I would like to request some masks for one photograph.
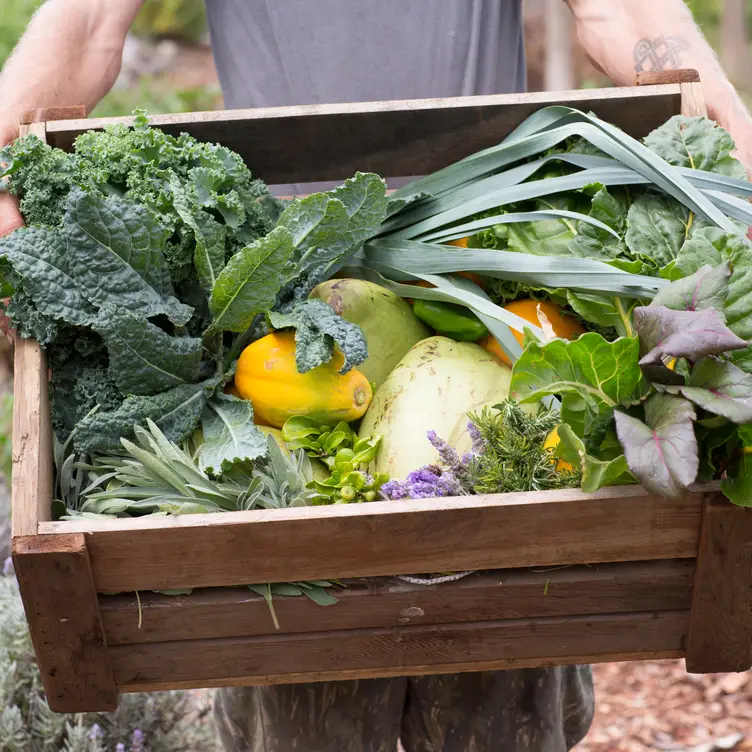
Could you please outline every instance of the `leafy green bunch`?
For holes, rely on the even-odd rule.
[[[0,240],[0,262],[15,290],[8,312],[23,336],[35,336],[46,346],[52,371],[51,397],[55,429],[62,442],[71,437],[76,454],[120,452],[122,438],[133,439],[135,426],[151,421],[178,446],[200,426],[203,438],[199,464],[213,478],[267,454],[267,443],[253,422],[252,405],[221,394],[244,345],[266,332],[266,317],[285,315],[277,327],[295,327],[300,371],[329,361],[337,344],[345,356],[345,371],[368,356],[363,333],[328,310],[312,309],[307,298],[312,287],[353,254],[378,229],[386,210],[385,183],[375,175],[359,174],[332,191],[293,201],[282,212],[261,182],[254,180],[239,156],[220,146],[200,143],[185,134],[175,138],[149,126],[141,114],[131,128],[116,126],[79,136],[72,154],[50,148],[30,135],[8,149],[10,188],[18,194],[29,225]]]
[[[727,458],[744,445],[748,431],[744,424],[752,423],[752,376],[733,362],[736,353],[743,353],[741,363],[746,363],[748,342],[733,331],[726,312],[739,301],[731,295],[736,276],[744,273],[741,265],[733,269],[728,259],[717,266],[703,265],[692,274],[663,287],[650,304],[633,310],[634,337],[622,337],[610,343],[592,331],[571,342],[557,339],[544,343],[531,342],[515,364],[511,389],[524,402],[533,402],[552,394],[561,396],[561,416],[559,456],[581,468],[583,490],[591,491],[608,484],[629,482],[633,476],[648,489],[667,496],[678,497],[696,480],[714,478],[720,470],[732,473],[721,485],[730,500],[749,504],[750,478],[743,463],[716,467],[718,452]]]
[[[291,450],[303,449],[309,456],[324,461],[330,472],[329,478],[315,479],[312,485],[327,503],[371,502],[379,498],[379,490],[390,478],[384,473],[369,473],[362,469],[375,458],[382,436],[359,438],[347,423],[341,422],[333,427],[319,424],[314,420],[305,416],[295,416],[287,420],[282,430],[283,438]]]

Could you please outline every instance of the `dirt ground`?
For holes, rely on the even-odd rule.
[[[683,660],[606,664],[595,666],[596,716],[588,737],[576,747],[576,752],[643,752],[647,750],[660,750],[664,752],[714,752],[718,750],[752,750],[752,673],[700,675],[686,674]]]

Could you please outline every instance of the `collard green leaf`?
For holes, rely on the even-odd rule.
[[[100,316],[94,326],[95,331],[103,338],[108,350],[110,373],[122,394],[147,395],[156,394],[178,386],[195,382],[202,355],[202,340],[198,338],[171,336],[155,325],[123,308],[108,305],[103,307]]]
[[[740,456],[736,466],[732,468],[721,482],[721,490],[728,499],[737,505],[747,507],[752,506],[752,425],[745,425],[739,427],[739,437],[741,445]]]
[[[707,355],[716,355],[732,350],[744,349],[748,343],[738,337],[726,326],[722,314],[711,308],[694,311],[677,311],[658,305],[635,308],[633,315],[635,328],[639,335],[642,356],[640,365],[659,363],[664,355],[675,358],[686,358],[694,362]]]
[[[377,233],[386,215],[387,205],[386,183],[382,178],[372,173],[363,173],[357,172],[354,177],[346,180],[344,184],[331,191],[330,195],[343,203],[350,219],[350,231],[355,244],[359,245]]]
[[[688,117],[681,115],[675,115],[664,124],[650,133],[644,140],[645,145],[672,165],[714,172],[742,179],[748,178],[742,164],[730,155],[736,146],[728,133],[714,122],[704,117]]]
[[[193,232],[196,244],[194,252],[194,263],[201,284],[205,291],[210,293],[213,288],[218,276],[225,264],[225,254],[226,228],[210,215],[200,209],[197,202],[191,199],[178,178],[173,176],[170,184],[173,195],[173,205],[180,218]],[[197,171],[203,168],[196,168]]]
[[[304,373],[331,360],[334,352],[334,344],[338,345],[345,359],[340,373],[344,374],[353,367],[363,362],[369,356],[365,337],[360,327],[338,316],[330,306],[317,298],[299,303],[288,315],[272,312],[268,313],[268,320],[271,327],[276,329],[295,328],[296,350],[296,366],[299,373]]]
[[[629,203],[627,194],[617,188],[610,191],[605,186],[601,186],[592,199],[589,215],[615,230],[619,236],[620,240],[597,226],[581,221],[576,223],[577,234],[570,244],[570,251],[573,255],[591,258],[603,259],[616,257],[622,255],[626,249],[623,239],[627,228],[627,215]]]
[[[628,210],[628,227],[625,240],[631,254],[659,267],[666,265],[677,256],[690,231],[690,211],[674,199],[657,193],[646,193],[636,197]]]
[[[201,419],[203,439],[199,454],[199,464],[202,470],[213,475],[219,475],[238,463],[255,460],[267,454],[267,442],[265,434],[254,424],[252,407],[250,402],[224,394],[217,394],[206,404]]]
[[[727,260],[715,267],[706,264],[690,276],[673,282],[669,285],[660,289],[651,303],[652,306],[662,306],[675,310],[693,311],[709,308],[714,308],[720,312],[724,311],[725,305],[729,290],[729,282],[731,275],[731,267]]]
[[[74,435],[74,449],[79,453],[120,449],[120,439],[133,437],[135,425],[144,425],[148,417],[159,427],[169,441],[179,443],[192,433],[197,426],[207,400],[207,393],[214,385],[210,383],[179,386],[155,396],[129,396],[115,411],[100,411],[89,415],[79,422]]]
[[[567,302],[574,311],[589,323],[604,327],[615,328],[619,336],[631,337],[633,334],[631,322],[631,313],[638,301],[602,295],[578,292],[567,290]]]
[[[146,208],[129,200],[112,197],[105,199],[93,193],[86,193],[76,188],[71,191],[63,224],[63,235],[67,245],[67,255],[71,275],[84,295],[94,304],[101,305],[108,303],[118,305],[146,318],[164,314],[176,325],[185,325],[193,311],[173,296],[169,273],[163,252],[167,232]]]
[[[256,315],[272,307],[279,291],[291,274],[288,264],[294,253],[293,235],[285,227],[277,227],[270,233],[234,255],[220,274],[211,295],[210,308],[213,318],[212,329],[217,330],[242,332],[249,326]]]
[[[630,402],[641,387],[642,375],[638,366],[639,344],[637,338],[620,338],[610,343],[597,333],[589,332],[574,341],[557,339],[542,345],[535,343],[529,344],[514,365],[511,392],[523,402],[534,402],[549,394],[564,395],[561,413],[564,421],[588,432],[600,415],[610,411],[618,404]]]
[[[570,249],[570,245],[577,235],[577,221],[568,217],[555,218],[536,221],[517,222],[507,225],[507,240],[509,250],[539,256],[568,256],[573,255]],[[537,200],[535,206],[536,210],[548,210],[555,209],[568,210],[570,206],[567,193],[559,196],[547,197]],[[594,258],[602,259],[606,257],[601,253]]]
[[[562,424],[557,428],[560,441],[555,450],[555,455],[575,466],[579,466],[582,474],[582,489],[587,493],[591,493],[604,486],[621,484],[634,482],[623,454],[608,460],[601,460],[588,454],[584,443],[575,433],[568,424]]]
[[[0,257],[7,259],[16,274],[21,276],[24,293],[31,298],[37,310],[46,317],[63,320],[79,326],[88,326],[93,321],[96,311],[83,296],[70,273],[65,244],[57,230],[42,228],[21,228],[0,240]]]
[[[697,362],[692,370],[688,385],[680,388],[681,394],[703,409],[739,424],[752,422],[752,375],[745,372],[730,362],[709,357]]]
[[[290,233],[302,265],[307,266],[323,263],[330,263],[336,259],[357,243],[357,239],[350,226],[350,220],[346,207],[342,202],[325,193],[316,193],[304,198],[295,200],[284,210],[276,226],[286,228]]]
[[[696,478],[699,464],[698,448],[693,426],[695,412],[691,403],[683,398],[666,394],[654,394],[645,402],[645,422],[618,410],[615,413],[616,430],[630,470],[645,488],[655,493],[674,498],[679,497]]]

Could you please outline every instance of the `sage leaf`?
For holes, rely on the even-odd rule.
[[[69,195],[62,233],[67,245],[68,262],[71,274],[79,288],[90,302],[99,305],[109,303],[123,307],[146,318],[164,314],[176,325],[184,325],[189,319],[194,309],[181,303],[174,297],[168,269],[163,252],[168,232],[147,208],[128,200],[112,197],[106,198],[74,188]]]
[[[678,388],[682,395],[707,411],[723,417],[737,424],[752,423],[752,375],[745,372],[732,363],[724,360],[708,357],[698,361],[692,370],[688,385]]]
[[[696,478],[699,464],[698,449],[693,424],[696,414],[691,403],[681,397],[664,394],[652,394],[645,403],[645,422],[618,410],[614,413],[616,430],[630,470],[642,485],[651,492],[674,498],[679,497]]]
[[[676,358],[686,358],[695,362],[704,356],[721,354],[730,350],[744,349],[748,343],[736,336],[726,325],[722,314],[711,308],[694,311],[677,311],[658,305],[635,308],[633,315],[635,327],[639,335],[641,350],[644,354],[640,361],[640,365],[657,363],[665,356]]]
[[[234,254],[218,277],[210,298],[210,308],[213,318],[212,329],[217,330],[241,332],[248,328],[256,315],[272,307],[279,291],[291,274],[288,264],[295,251],[292,233],[283,227],[277,227],[266,236]]]
[[[331,360],[336,343],[344,357],[344,362],[339,372],[343,374],[366,360],[368,352],[365,336],[359,326],[344,319],[322,300],[314,299],[301,302],[288,314],[269,312],[267,319],[273,329],[295,328],[296,350],[296,366],[299,373],[304,373]]]
[[[103,339],[108,351],[111,376],[123,394],[145,395],[156,394],[176,386],[193,383],[197,379],[199,363],[202,357],[202,340],[198,338],[171,336],[150,322],[120,307],[106,305],[93,328]]]
[[[267,442],[265,434],[254,424],[251,402],[221,393],[216,395],[205,405],[201,420],[203,439],[199,454],[199,465],[202,470],[216,476],[221,474],[237,464],[258,459],[267,454]]]

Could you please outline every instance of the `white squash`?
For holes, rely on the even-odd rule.
[[[445,337],[434,336],[417,343],[404,357],[377,391],[361,423],[359,435],[363,437],[378,434],[383,436],[377,456],[369,468],[371,472],[384,472],[397,479],[404,479],[409,472],[423,465],[438,462],[438,454],[427,438],[427,432],[433,430],[462,454],[471,448],[471,440],[467,431],[468,414],[499,403],[508,397],[512,371],[475,343],[457,342]]]

